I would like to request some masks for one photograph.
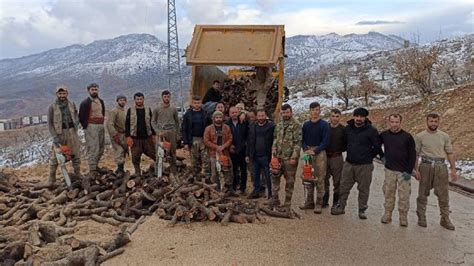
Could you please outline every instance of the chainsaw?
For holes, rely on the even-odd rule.
[[[157,150],[157,158],[156,162],[155,173],[158,178],[161,178],[163,174],[163,163],[167,152],[168,153],[169,152],[172,144],[162,137],[158,137]]]
[[[71,180],[66,168],[66,162],[71,161],[73,157],[72,152],[68,146],[66,145],[58,145],[53,148],[53,152],[55,153],[55,156],[60,166],[61,172],[64,177],[66,184],[69,189],[72,189],[72,185]]]

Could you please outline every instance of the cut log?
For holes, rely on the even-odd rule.
[[[221,225],[226,226],[227,226],[229,222],[232,215],[232,210],[230,209],[229,208],[223,217],[221,221]]]
[[[124,248],[120,248],[101,256],[99,256],[97,260],[97,264],[101,264],[107,260],[123,253],[124,253],[125,249]]]
[[[125,245],[131,241],[130,239],[130,235],[127,231],[127,226],[121,226],[120,231],[117,233],[112,241],[103,248],[106,249],[107,252],[111,252]]]
[[[107,223],[114,226],[118,226],[122,223],[112,218],[108,218],[102,217],[98,215],[94,214],[93,214],[89,217],[93,220],[100,223]]]
[[[64,266],[75,265],[94,266],[96,265],[97,257],[98,257],[99,249],[94,245],[95,246],[90,246],[86,248],[78,250],[73,252],[68,256],[60,260],[55,261],[51,262],[44,262],[43,265],[46,266]]]

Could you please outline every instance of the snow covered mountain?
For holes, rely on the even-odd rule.
[[[167,83],[166,71],[167,61],[167,48],[166,43],[149,34],[130,34],[107,40],[99,40],[87,45],[73,45],[19,58],[0,60],[0,118],[44,113],[48,103],[54,99],[54,87],[59,84],[67,84],[70,89],[70,97],[77,102],[86,96],[85,88],[88,83],[95,82],[101,85],[101,95],[109,104],[113,104],[116,93],[125,93],[130,95],[139,90],[148,95],[158,93],[158,89],[166,87]],[[294,36],[286,39],[286,52],[288,56],[286,64],[286,72],[288,77],[312,69],[316,69],[321,65],[327,65],[361,57],[381,51],[402,48],[404,40],[396,36],[389,36],[373,32],[361,35],[351,34],[342,36],[334,33],[322,36]],[[185,78],[189,79],[190,69],[184,66],[182,61]],[[188,87],[186,82],[183,87]]]
[[[374,53],[402,48],[404,44],[405,40],[395,35],[386,35],[375,32],[370,32],[366,34],[356,34],[340,35],[333,33],[321,36],[304,36],[300,35],[287,38],[285,50],[288,57],[285,70],[290,76],[300,73],[308,72],[316,70],[321,66],[341,63],[346,60],[353,60]]]

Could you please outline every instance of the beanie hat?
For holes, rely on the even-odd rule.
[[[367,117],[369,115],[369,111],[367,109],[360,107],[358,108],[356,108],[353,113],[353,116],[358,116]]]
[[[56,87],[56,93],[60,92],[58,91],[63,91],[68,92],[68,90],[67,86],[63,85],[60,85]]]
[[[212,118],[219,116],[223,116],[223,113],[219,111],[215,111],[212,116]]]

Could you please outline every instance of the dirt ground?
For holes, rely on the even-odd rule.
[[[429,197],[428,218],[428,228],[422,228],[416,225],[415,203],[417,187],[417,181],[413,182],[408,228],[401,228],[398,224],[398,215],[395,211],[392,224],[384,225],[379,222],[383,211],[383,198],[381,189],[383,178],[383,169],[381,165],[376,165],[369,203],[368,220],[360,220],[357,215],[357,191],[353,188],[345,216],[331,216],[328,209],[324,209],[323,214],[317,215],[309,211],[303,212],[296,208],[303,200],[302,182],[296,182],[293,200],[293,208],[304,215],[302,220],[291,220],[271,218],[266,224],[231,224],[226,227],[213,223],[180,224],[171,228],[167,221],[160,220],[157,216],[148,217],[135,233],[124,254],[107,261],[104,265],[299,265],[332,264],[380,265],[387,264],[422,264],[426,265],[455,264],[474,265],[474,199],[451,192],[451,204],[453,223],[457,226],[454,232],[439,227],[439,214],[435,197]]]

